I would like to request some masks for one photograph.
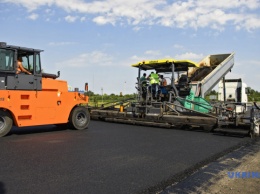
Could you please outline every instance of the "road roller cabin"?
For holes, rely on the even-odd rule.
[[[68,91],[68,86],[67,81],[57,79],[60,73],[54,74],[45,73],[42,71],[40,54],[42,50],[9,45],[4,42],[0,42],[0,137],[8,134],[13,126],[21,127],[32,126],[47,125],[54,124],[58,126],[67,127],[79,130],[86,129],[88,126],[90,118],[89,113],[86,106],[88,102],[88,97],[76,91]],[[24,68],[20,68],[19,63],[21,63]]]

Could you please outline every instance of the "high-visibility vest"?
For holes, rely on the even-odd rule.
[[[159,84],[159,78],[158,74],[153,73],[152,75],[151,73],[150,79],[150,83],[153,84]]]

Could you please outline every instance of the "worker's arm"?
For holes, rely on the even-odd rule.
[[[24,72],[28,74],[31,74],[31,72],[27,71],[23,66],[21,62],[18,61],[18,68],[20,68],[22,72]]]

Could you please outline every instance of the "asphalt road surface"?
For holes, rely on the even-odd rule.
[[[63,130],[57,130],[54,126],[38,127],[33,127],[22,129],[14,128],[11,135],[0,139],[0,193],[34,193],[41,194],[51,193],[55,194],[60,193],[114,193],[152,193],[161,189],[179,176],[187,173],[187,169],[195,168],[198,163],[202,164],[221,153],[241,143],[249,140],[249,138],[234,137],[217,135],[210,133],[178,130],[138,126],[91,121],[88,129],[83,131]]]

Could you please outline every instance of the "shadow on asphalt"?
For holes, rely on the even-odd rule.
[[[222,136],[233,137],[242,138],[249,137],[249,135],[244,133],[238,134],[240,133],[235,133],[221,132],[211,131],[203,129],[203,127],[191,127],[187,125],[180,126],[168,127],[170,128],[166,127],[151,126],[139,125],[140,126],[150,128],[150,127],[155,128],[159,128],[163,130],[172,130],[187,131],[203,133],[209,133],[215,136]],[[132,125],[134,124],[123,123],[125,125]],[[99,120],[95,122],[105,122],[100,120]],[[110,123],[115,123],[113,122],[107,122]],[[120,125],[122,123],[117,123]]]
[[[229,134],[217,132],[213,132],[213,135],[218,136],[224,136],[233,137],[242,138],[249,137],[247,135],[239,134]]]
[[[66,128],[62,128],[55,125],[44,125],[42,126],[23,127],[15,127],[15,126],[13,127],[8,135],[8,136],[11,135],[19,135],[34,134],[41,133],[52,132],[63,131],[67,130]]]
[[[232,137],[243,138],[248,137],[248,135],[244,133],[243,134],[235,133],[219,132],[212,131],[212,132],[202,129],[204,128],[198,127],[182,127],[178,128],[170,128],[170,130],[178,130],[189,131],[203,133],[209,133],[215,136],[223,136]]]
[[[0,192],[1,194],[5,194],[6,192],[5,186],[3,182],[0,182]]]

